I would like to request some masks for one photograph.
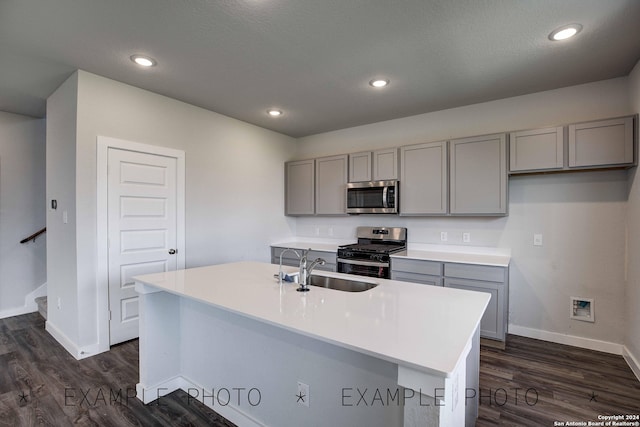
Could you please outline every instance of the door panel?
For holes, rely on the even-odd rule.
[[[177,269],[177,256],[169,253],[169,249],[176,249],[177,242],[177,158],[163,156],[110,148],[108,154],[108,228],[109,250],[109,308],[111,313],[110,328],[110,345],[138,337],[138,296],[135,291],[133,277],[139,275],[173,270]]]

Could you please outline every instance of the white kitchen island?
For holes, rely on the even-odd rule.
[[[140,295],[140,380],[136,393],[143,402],[161,404],[164,395],[180,388],[239,426],[453,426],[474,425],[477,412],[479,349],[479,324],[489,299],[489,294],[388,280],[321,272],[316,273],[379,283],[373,290],[353,293],[315,287],[305,293],[297,292],[295,283],[279,285],[273,276],[278,272],[278,265],[252,262],[240,262],[136,277],[136,289]],[[308,396],[300,397],[298,382],[309,385]]]

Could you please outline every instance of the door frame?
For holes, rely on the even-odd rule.
[[[98,135],[96,144],[97,152],[97,209],[96,236],[97,248],[96,289],[98,342],[99,352],[110,350],[109,294],[108,277],[109,266],[108,245],[108,149],[115,149],[176,158],[177,195],[176,228],[177,269],[185,269],[185,186],[186,180],[185,151]]]

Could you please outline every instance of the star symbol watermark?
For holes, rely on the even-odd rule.
[[[19,403],[20,405],[22,402],[27,403],[27,396],[29,396],[25,394],[24,391],[20,391],[22,392],[17,396],[20,398]]]
[[[592,391],[590,398],[590,402],[594,401],[597,402],[597,398],[596,400],[597,395]]]
[[[305,402],[305,399],[303,399],[307,396],[301,392],[300,392],[296,395],[297,399],[298,397],[297,402],[303,401],[301,402]]]

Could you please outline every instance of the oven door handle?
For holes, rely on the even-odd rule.
[[[349,260],[341,258],[337,258],[337,262],[340,263],[348,264],[365,266],[382,267],[389,267],[389,263],[365,261]]]

